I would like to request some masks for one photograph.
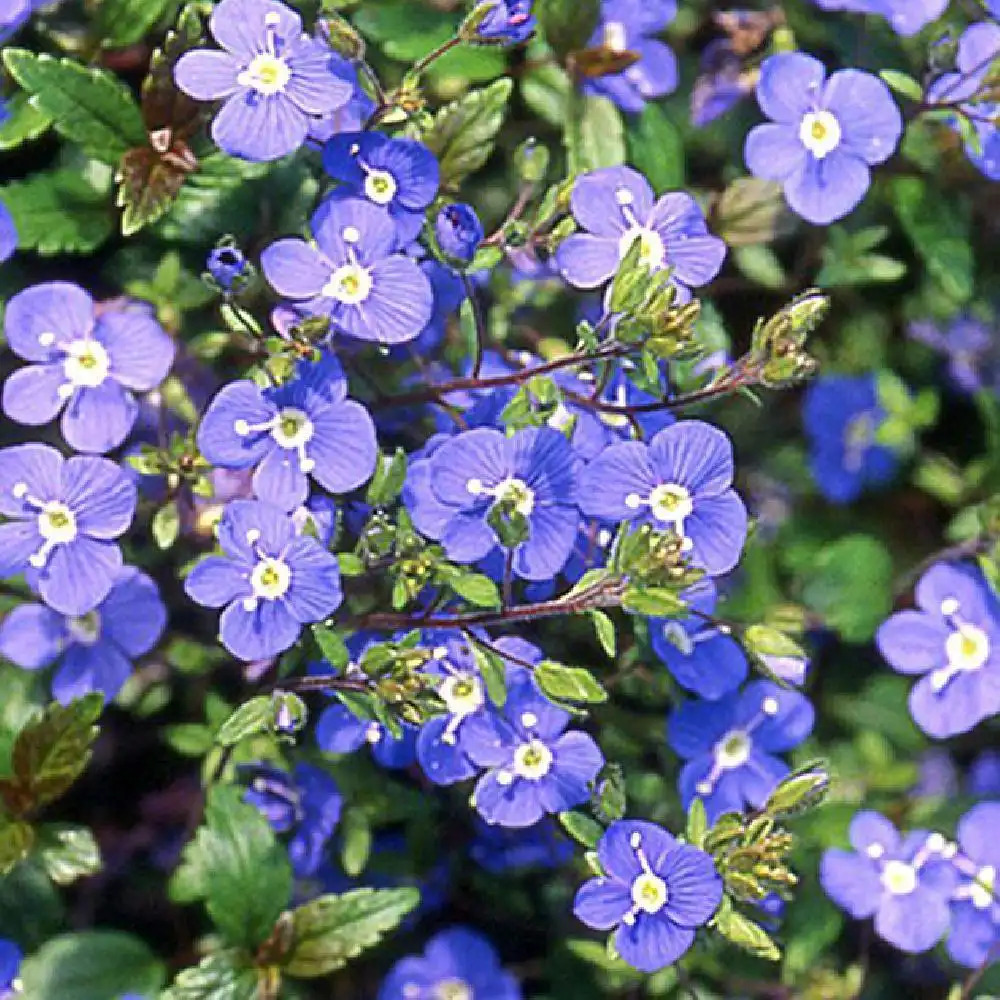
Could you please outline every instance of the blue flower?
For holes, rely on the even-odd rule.
[[[455,203],[444,206],[439,212],[435,222],[435,233],[439,247],[445,255],[464,264],[472,261],[484,236],[484,231],[481,221],[472,206],[464,203]]]
[[[4,262],[12,256],[18,246],[18,233],[12,216],[6,205],[0,200],[0,263]],[[0,114],[0,121],[4,120],[2,114]]]
[[[670,47],[652,36],[664,30],[677,14],[677,0],[602,0],[601,19],[590,42],[590,47],[602,47],[617,54],[630,53],[639,58],[622,72],[608,74],[586,81],[584,89],[589,93],[609,98],[626,112],[640,113],[648,101],[670,94],[676,89],[678,81],[677,61]]]
[[[8,522],[0,525],[0,579],[23,574],[49,607],[67,616],[81,616],[91,611],[108,595],[122,566],[122,556],[116,541],[128,528],[133,518],[137,497],[136,487],[119,467],[105,458],[82,456],[65,459],[52,447],[31,442],[0,450],[0,513]]]
[[[477,428],[444,441],[426,461],[412,464],[406,497],[417,530],[442,542],[450,559],[464,564],[483,559],[498,545],[514,550],[513,572],[528,580],[550,579],[564,567],[575,542],[579,520],[577,508],[577,460],[565,436],[548,428],[526,428],[509,437],[491,428]],[[506,540],[499,534],[510,529],[511,537]]]
[[[469,855],[474,861],[491,874],[498,875],[503,873],[556,868],[570,860],[574,853],[572,846],[552,820],[542,820],[529,828],[508,828],[491,825],[476,819],[476,837],[469,849]]]
[[[537,21],[532,12],[532,0],[486,0],[478,5],[476,11],[485,10],[485,15],[480,19],[476,29],[476,34],[479,39],[492,44],[513,45],[526,41],[536,29]]]
[[[970,25],[959,39],[955,72],[946,73],[937,78],[927,90],[926,101],[932,104],[957,105],[957,111],[971,124],[976,142],[966,142],[966,153],[971,163],[991,180],[1000,180],[1000,131],[997,127],[997,119],[1000,114],[1000,101],[988,99],[996,91],[988,83],[992,65],[1000,54],[1000,26],[986,22]],[[953,126],[958,130],[958,119],[953,117]]]
[[[196,602],[210,608],[225,608],[220,619],[220,641],[235,656],[248,662],[276,656],[294,644],[304,624],[320,621],[330,615],[343,600],[337,559],[312,538],[298,535],[293,521],[282,509],[263,502],[239,500],[228,503],[218,526],[218,536],[224,555],[209,555],[193,568],[185,583],[185,592]]]
[[[16,32],[28,19],[33,11],[35,4],[32,0],[5,0],[0,7],[0,45]]]
[[[919,726],[932,737],[944,738],[968,731],[984,719],[1000,712],[1000,603],[978,569],[939,562],[922,576],[915,590],[916,608],[891,615],[879,628],[876,639],[880,652],[894,670],[907,674],[924,674],[911,691],[909,702],[911,714]]]
[[[308,138],[319,145],[325,144],[332,136],[344,132],[357,132],[364,128],[376,109],[376,103],[365,91],[360,84],[357,68],[354,63],[331,52],[330,69],[332,73],[346,83],[352,90],[351,96],[345,104],[326,114],[310,120]]]
[[[628,167],[608,167],[585,174],[576,180],[571,196],[571,208],[577,223],[585,231],[570,236],[561,243],[556,254],[556,264],[566,281],[577,288],[597,288],[612,278],[636,239],[640,240],[642,264],[654,271],[670,268],[681,302],[690,298],[689,288],[706,284],[714,278],[721,267],[726,251],[723,241],[709,233],[702,210],[690,195],[679,192],[667,193],[657,200],[648,182],[642,175]]]
[[[693,564],[714,576],[730,571],[738,562],[747,531],[747,510],[732,487],[733,457],[731,442],[721,430],[701,421],[690,420],[677,422],[656,434],[649,443],[627,442],[610,446],[586,467],[581,475],[580,504],[583,514],[610,521],[641,520],[660,530],[672,529],[685,540],[685,548]]]
[[[250,263],[239,248],[231,245],[225,245],[214,248],[209,254],[206,265],[209,273],[223,291],[230,292],[237,288],[250,272]]]
[[[833,376],[819,378],[806,391],[803,407],[803,420],[811,445],[810,463],[814,479],[825,498],[836,503],[848,503],[856,499],[867,486],[882,486],[892,478],[898,465],[898,458],[892,450],[876,442],[876,434],[887,416],[879,401],[875,375],[855,376]]]
[[[402,724],[402,735],[398,738],[378,722],[360,719],[345,706],[338,703],[324,709],[317,723],[315,734],[317,744],[323,752],[337,754],[350,754],[367,745],[378,763],[387,769],[403,769],[409,767],[416,758],[416,745],[417,731],[412,725]]]
[[[357,132],[334,134],[323,150],[323,165],[328,174],[341,184],[333,197],[354,197],[364,199],[388,213],[396,226],[399,244],[404,247],[418,236],[423,225],[425,211],[437,195],[439,180],[439,165],[433,153],[423,144],[415,140],[390,138],[378,132]]]
[[[997,837],[1000,826],[1000,802],[984,802],[975,806],[960,820],[957,830],[958,852],[953,861],[960,880],[952,895],[951,914],[951,930],[947,942],[948,953],[956,962],[974,968],[986,965],[1000,941],[1000,905],[996,893],[1000,868],[1000,842]]]
[[[801,743],[812,730],[815,715],[811,704],[804,696],[767,681],[754,681],[741,692],[715,701],[689,701],[673,712],[668,721],[668,740],[671,747],[686,761],[679,778],[679,788],[685,810],[696,797],[703,799],[710,823],[726,812],[742,812],[745,806],[762,807],[771,793],[789,771],[787,764],[775,754],[789,750]]]
[[[522,992],[515,978],[500,966],[496,952],[485,938],[465,928],[456,927],[441,932],[429,941],[423,955],[404,958],[393,966],[380,987],[377,1000],[497,1000],[521,1000]]]
[[[973,394],[983,389],[1000,394],[1000,334],[994,326],[968,314],[957,317],[944,330],[929,320],[912,322],[908,329],[908,336],[942,353],[948,359],[947,372],[952,382],[963,392]]]
[[[656,824],[642,821],[619,820],[611,824],[597,846],[598,859],[605,874],[589,880],[578,890],[574,903],[574,914],[585,924],[599,930],[614,930],[614,946],[625,963],[650,974],[676,962],[693,944],[697,928],[707,923],[722,901],[723,883],[710,856],[697,848],[680,842]]]
[[[905,952],[917,953],[929,950],[942,938],[949,924],[948,900],[956,880],[951,865],[943,861],[941,853],[946,847],[944,837],[918,830],[901,837],[891,823],[878,813],[862,811],[850,823],[849,838],[853,851],[830,849],[824,853],[820,868],[820,882],[827,895],[855,919],[875,918],[875,933],[886,942]]]
[[[369,479],[375,468],[378,450],[374,425],[363,405],[346,398],[347,383],[337,359],[327,353],[319,362],[299,362],[293,379],[280,387],[263,390],[247,379],[226,385],[212,401],[199,428],[196,442],[205,458],[214,465],[231,469],[256,468],[253,479],[254,492],[259,498],[289,511],[306,502],[309,477],[333,493],[348,493]]]
[[[509,827],[527,827],[537,822],[545,815],[570,809],[588,799],[590,787],[604,763],[600,749],[589,735],[578,731],[563,732],[571,719],[568,712],[555,706],[540,693],[529,670],[514,669],[508,672],[508,692],[502,711],[472,716],[464,723],[463,748],[474,764],[488,769],[479,779],[473,795],[473,805],[486,822]]]
[[[212,35],[225,51],[198,49],[185,53],[175,65],[174,76],[179,89],[199,101],[225,101],[212,123],[212,137],[220,148],[231,155],[253,161],[272,161],[295,151],[305,141],[312,118],[333,113],[353,96],[353,87],[333,71],[333,53],[323,42],[303,34],[300,15],[278,0],[222,0],[213,11],[209,23]]]
[[[296,301],[297,308],[306,314],[328,316],[335,331],[362,340],[395,345],[416,338],[432,317],[433,297],[430,283],[415,261],[399,252],[400,244],[396,228],[387,213],[364,199],[326,199],[310,219],[315,245],[296,238],[281,239],[267,247],[261,256],[265,277],[280,295]]]
[[[649,630],[652,647],[680,686],[706,699],[716,699],[738,688],[747,677],[747,662],[741,646],[730,636],[696,613],[682,621],[654,618],[649,619]],[[711,614],[716,604],[717,591],[713,581],[706,580],[684,595],[689,607],[703,615]]]
[[[744,73],[741,58],[734,50],[730,39],[714,39],[703,51],[699,63],[700,71],[692,89],[691,102],[691,122],[697,127],[703,127],[727,112],[746,96],[753,91],[752,74]]]
[[[989,797],[1000,796],[1000,751],[992,750],[985,750],[975,758],[969,767],[967,778],[967,793],[975,797]]]
[[[894,152],[903,130],[902,118],[885,84],[873,75],[852,69],[837,71],[827,80],[824,65],[814,58],[800,53],[784,53],[768,58],[763,64],[756,94],[762,111],[773,121],[753,128],[746,139],[745,161],[753,175],[782,183],[787,204],[798,214],[814,224],[825,225],[850,213],[862,200],[870,184],[870,167],[885,162]]]
[[[291,774],[269,765],[249,766],[253,773],[244,799],[262,812],[277,833],[292,833],[288,847],[289,855],[296,877],[309,878],[316,874],[324,859],[324,850],[340,819],[343,799],[333,778],[323,769],[305,762],[299,762]]]
[[[27,288],[9,300],[4,319],[7,342],[14,352],[31,363],[8,377],[3,389],[3,410],[12,420],[35,427],[49,422],[63,410],[61,429],[68,444],[77,451],[104,452],[120,445],[134,425],[139,408],[132,390],[152,390],[166,377],[174,358],[174,343],[158,324],[149,306],[134,304],[124,308],[102,310],[97,315],[92,298],[80,287],[66,282],[49,282]]]
[[[60,661],[52,681],[53,697],[65,704],[92,691],[102,691],[107,701],[113,699],[131,674],[133,660],[148,653],[158,642],[166,623],[166,610],[154,582],[143,572],[127,566],[118,575],[109,593],[95,609],[81,616],[62,615],[41,604],[27,603],[14,608],[0,624],[0,654],[25,670],[38,670]]]
[[[825,10],[832,11],[846,11],[880,16],[886,19],[897,34],[904,36],[913,35],[943,14],[948,6],[948,0],[812,0],[816,5]]]
[[[18,978],[21,963],[23,959],[23,954],[20,948],[12,941],[5,939],[0,939],[0,1000],[11,1000],[20,995],[20,985]]]

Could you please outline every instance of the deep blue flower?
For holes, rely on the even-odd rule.
[[[250,263],[239,248],[231,245],[225,245],[214,248],[210,253],[207,259],[207,269],[222,290],[227,292],[232,291],[249,273]]]
[[[362,198],[388,212],[397,229],[399,245],[404,246],[418,237],[423,224],[425,211],[437,195],[439,180],[439,165],[434,155],[423,143],[408,139],[393,139],[378,132],[358,132],[334,134],[323,150],[323,165],[328,174],[341,184],[334,196]]]
[[[426,461],[411,464],[406,497],[417,529],[442,542],[450,559],[464,564],[481,560],[504,541],[498,533],[506,525],[524,525],[528,537],[514,546],[513,572],[528,580],[544,580],[555,576],[565,564],[575,541],[579,520],[577,508],[577,459],[564,435],[548,428],[526,428],[508,438],[495,429],[478,428],[445,440]]]
[[[840,70],[827,79],[825,67],[817,59],[801,53],[782,53],[764,60],[757,89],[759,106],[772,121],[752,128],[745,143],[745,161],[754,176],[783,183],[786,201],[795,212],[814,224],[825,225],[848,214],[861,202],[870,184],[870,168],[886,161],[894,152],[903,130],[902,118],[886,85],[878,77],[853,69]]]
[[[641,174],[628,167],[608,167],[585,174],[576,180],[571,196],[572,213],[583,232],[572,235],[561,243],[556,254],[556,261],[563,278],[577,288],[596,288],[611,280],[636,239],[640,240],[642,264],[654,271],[670,268],[681,300],[690,298],[689,288],[706,284],[714,278],[721,267],[726,251],[723,241],[709,233],[703,212],[691,196],[680,192],[667,193],[657,200],[649,183]]]
[[[328,315],[335,331],[362,340],[394,344],[414,339],[424,328],[432,316],[433,297],[429,281],[414,260],[398,252],[401,246],[394,223],[385,211],[363,199],[326,199],[315,212],[310,223],[316,245],[294,238],[282,239],[268,246],[261,256],[265,277],[280,295],[295,301],[298,309],[308,315]]]
[[[290,511],[306,501],[309,477],[333,493],[348,493],[369,479],[375,468],[378,451],[374,423],[363,405],[346,398],[347,382],[338,361],[328,353],[319,362],[300,362],[292,379],[280,387],[262,390],[253,381],[243,380],[228,384],[215,396],[198,429],[197,442],[203,456],[214,465],[231,469],[256,468],[252,486],[257,497]]]
[[[958,317],[943,329],[930,320],[918,321],[910,324],[908,330],[909,337],[933,348],[947,358],[947,371],[952,382],[963,392],[973,394],[983,389],[1000,394],[1000,333],[994,325],[967,314]]]
[[[940,17],[948,7],[948,0],[812,0],[818,7],[830,11],[846,11],[880,16],[886,19],[897,34],[907,36],[915,34],[928,24]]]
[[[827,499],[836,503],[848,503],[857,498],[866,487],[884,485],[894,476],[898,463],[897,455],[889,448],[876,442],[876,434],[888,415],[880,404],[875,375],[855,376],[832,375],[816,379],[807,390],[803,406],[803,420],[811,445],[810,464],[817,486]]]
[[[744,72],[741,58],[734,50],[730,38],[712,40],[703,51],[699,63],[700,71],[692,89],[691,102],[691,122],[697,127],[703,127],[727,112],[754,90],[753,74]]]
[[[941,835],[916,830],[902,838],[891,823],[878,813],[863,810],[851,821],[849,837],[853,851],[830,849],[822,857],[819,879],[826,894],[855,919],[874,918],[875,933],[886,942],[903,951],[917,953],[929,950],[942,938],[949,924],[948,900],[955,883],[954,870],[941,856],[948,846]]]
[[[318,720],[315,733],[317,745],[326,753],[347,754],[355,752],[364,746],[369,746],[376,761],[382,766],[389,769],[401,769],[409,767],[416,758],[416,745],[417,731],[412,725],[402,724],[402,735],[398,738],[378,722],[360,719],[342,704],[337,703],[325,708]]]
[[[679,778],[679,789],[685,809],[697,796],[703,800],[710,823],[728,811],[742,812],[746,804],[759,809],[790,769],[777,755],[801,743],[811,733],[815,711],[804,696],[767,681],[749,683],[742,693],[730,695],[716,701],[688,701],[672,713],[668,721],[668,740],[671,747],[686,761]]]
[[[32,286],[15,295],[7,304],[4,320],[6,339],[13,352],[32,363],[9,376],[3,388],[3,410],[12,420],[33,426],[45,425],[63,411],[61,429],[68,444],[77,451],[106,452],[122,443],[134,424],[139,408],[132,392],[154,389],[166,376],[174,359],[174,343],[155,320],[151,307],[137,304],[95,312],[94,300],[81,288],[66,282],[51,282]]]
[[[0,263],[4,262],[12,256],[18,246],[18,235],[14,221],[8,207],[0,200]],[[3,117],[0,113],[0,122]]]
[[[296,150],[305,141],[312,118],[332,113],[352,97],[353,87],[333,71],[331,50],[322,42],[303,33],[300,14],[276,0],[221,0],[212,13],[209,24],[212,34],[223,50],[196,49],[183,55],[174,68],[174,78],[180,89],[198,101],[225,101],[212,123],[212,137],[218,146],[231,155],[254,161],[275,160]]]
[[[996,959],[994,950],[1000,942],[1000,905],[996,893],[1000,868],[1000,841],[997,836],[1000,826],[1000,802],[984,802],[973,807],[960,821],[957,828],[958,852],[953,860],[960,879],[952,895],[951,929],[947,944],[948,953],[956,962],[974,968],[985,965],[990,956]]]
[[[318,871],[324,859],[324,851],[340,819],[343,799],[333,778],[323,769],[305,762],[299,762],[291,774],[269,765],[251,766],[253,773],[244,799],[259,809],[278,833],[292,833],[288,845],[288,852],[296,877],[309,879]]]
[[[23,954],[20,948],[12,941],[5,939],[0,939],[0,1000],[11,1000],[20,995],[20,985],[18,978],[21,963],[23,959]]]
[[[446,256],[467,264],[472,261],[480,244],[484,237],[484,231],[481,221],[472,206],[464,203],[453,203],[442,208],[438,214],[435,224],[435,233],[439,247]]]
[[[464,723],[463,750],[477,766],[488,769],[479,780],[473,795],[474,808],[487,822],[509,827],[527,827],[537,822],[545,815],[570,809],[588,799],[590,786],[605,762],[600,750],[589,734],[578,731],[564,732],[571,718],[568,712],[555,706],[542,695],[529,671],[514,668],[508,672],[507,698],[501,711],[472,716]]]
[[[574,901],[574,914],[585,924],[599,930],[615,930],[614,946],[625,963],[650,974],[676,962],[693,944],[697,928],[707,923],[723,899],[723,883],[710,856],[693,846],[679,843],[673,836],[655,824],[642,821],[619,820],[611,824],[597,845],[597,855],[605,875],[588,880],[579,890]]]
[[[740,558],[747,531],[747,510],[732,487],[733,455],[730,439],[720,430],[702,421],[689,420],[676,423],[658,432],[649,444],[633,441],[610,446],[585,468],[581,475],[580,506],[584,514],[609,521],[642,520],[661,530],[671,529],[685,540],[685,548],[693,564],[714,576],[730,571]]]
[[[1000,797],[1000,751],[992,750],[985,750],[975,758],[969,767],[967,778],[967,793],[976,797]]]
[[[602,0],[601,19],[589,44],[593,47],[602,47],[614,53],[631,53],[639,58],[622,72],[606,74],[586,81],[584,89],[589,93],[609,98],[626,112],[640,113],[648,101],[670,94],[676,89],[678,81],[677,60],[669,47],[652,36],[664,30],[677,14],[677,0]]]
[[[738,688],[746,678],[748,669],[746,658],[739,642],[696,613],[681,621],[656,618],[649,619],[649,631],[652,647],[680,686],[706,699],[716,699]],[[683,596],[690,607],[703,615],[709,615],[714,610],[718,591],[712,581],[705,580]]]
[[[526,41],[536,29],[537,22],[532,10],[533,0],[487,0],[479,4],[476,10],[485,9],[485,15],[479,22],[475,32],[478,38],[491,44],[514,45]]]
[[[59,659],[59,665],[52,679],[52,693],[57,700],[65,704],[92,691],[102,691],[107,701],[113,699],[131,674],[133,660],[148,653],[157,643],[165,627],[167,615],[155,583],[144,573],[132,567],[125,567],[118,575],[109,593],[95,609],[81,616],[62,615],[41,604],[27,603],[15,607],[0,624],[0,654],[25,670],[39,670]]]
[[[485,938],[465,928],[455,927],[439,933],[429,941],[423,955],[404,958],[393,966],[380,987],[377,1000],[497,1000],[521,1000],[522,992],[515,978],[501,967],[495,951]]]
[[[916,609],[895,613],[883,623],[875,637],[880,651],[892,667],[899,673],[924,675],[912,689],[909,701],[912,717],[924,731],[938,739],[969,731],[985,718],[1000,713],[1000,603],[977,568],[939,562],[920,578],[915,591]]]
[[[122,556],[116,540],[127,530],[133,518],[137,497],[136,487],[119,467],[105,458],[82,456],[65,459],[52,447],[31,442],[0,450],[0,513],[8,522],[0,525],[0,579],[23,574],[49,607],[67,616],[81,616],[91,611],[107,596],[122,566]]]
[[[281,508],[263,502],[239,500],[227,504],[218,528],[218,536],[224,555],[211,555],[199,562],[186,579],[185,592],[196,602],[210,608],[225,608],[220,619],[220,641],[235,656],[246,661],[261,660],[278,655],[295,643],[304,624],[320,621],[330,615],[343,600],[337,559],[311,537],[298,535],[293,521]]]
[[[484,869],[494,875],[510,872],[557,868],[570,860],[574,853],[571,843],[561,833],[554,821],[545,819],[527,828],[509,828],[492,825],[476,819],[476,837],[469,849],[469,856]]]
[[[985,21],[968,27],[959,39],[955,71],[943,74],[934,81],[928,89],[926,98],[929,103],[958,105],[958,110],[972,126],[976,142],[966,142],[966,153],[971,163],[991,180],[1000,180],[1000,130],[997,126],[997,119],[1000,114],[1000,101],[991,98],[997,90],[988,83],[992,65],[1000,54],[1000,26]],[[958,130],[958,119],[953,117],[953,125]]]

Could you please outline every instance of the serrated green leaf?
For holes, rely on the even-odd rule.
[[[22,861],[28,856],[34,844],[35,838],[34,830],[31,825],[19,820],[0,816],[0,878],[5,877]]]
[[[87,67],[70,59],[57,59],[45,54],[37,55],[24,49],[8,48],[3,52],[3,62],[17,83],[32,95],[31,104],[52,118],[52,126],[64,137],[81,145],[88,154],[103,162],[114,165],[128,149],[146,143],[146,131],[138,105],[126,87],[111,72]]]
[[[10,211],[18,233],[19,245],[22,249],[32,249],[45,256],[61,253],[89,253],[101,246],[114,230],[115,223],[111,202],[111,172],[98,163],[94,169],[83,172],[73,169],[63,169],[33,174],[24,180],[9,183],[0,188],[0,198]]]
[[[595,849],[604,832],[604,827],[589,816],[577,810],[560,812],[558,816],[560,823],[569,835],[580,844],[589,849]]]
[[[0,151],[13,149],[43,134],[51,124],[51,117],[30,103],[29,95],[22,92],[14,95],[6,104],[7,117],[0,122]]]
[[[114,931],[86,931],[52,938],[22,963],[20,973],[25,998],[41,1000],[107,1000],[129,993],[153,996],[158,992],[165,978],[165,968],[144,942],[131,935]]]
[[[551,660],[543,660],[535,669],[535,678],[540,688],[547,697],[559,701],[586,703],[600,703],[607,700],[607,693],[590,672],[583,668],[566,666]]]
[[[211,918],[224,938],[235,946],[254,948],[269,936],[291,893],[292,873],[287,855],[264,816],[254,807],[242,801],[242,790],[233,786],[215,786],[209,793],[204,824],[185,848],[177,877],[188,899],[202,899]]]
[[[91,831],[85,827],[68,824],[49,824],[40,828],[38,838],[38,858],[49,877],[58,885],[70,885],[79,878],[95,874],[101,869],[101,857],[99,847]]]
[[[480,169],[487,161],[492,153],[496,137],[502,127],[514,82],[508,78],[503,78],[484,88],[471,91],[458,100],[444,107],[438,112],[430,129],[422,139],[437,157],[440,165],[442,189],[455,191],[468,175]]]
[[[757,957],[777,962],[781,957],[780,950],[772,939],[759,925],[742,914],[730,905],[723,905],[717,913],[712,925],[718,933],[731,943]]]
[[[222,725],[215,734],[215,743],[224,746],[232,746],[249,736],[268,731],[272,726],[274,719],[274,702],[270,695],[259,695],[239,706]]]
[[[259,977],[255,969],[247,965],[245,957],[237,953],[214,953],[203,959],[199,965],[185,969],[178,973],[170,987],[160,995],[160,1000],[259,1000],[260,995],[258,991]]]
[[[0,780],[0,795],[13,816],[21,816],[50,803],[64,794],[86,768],[90,758],[92,745],[98,733],[95,723],[103,710],[104,700],[100,693],[92,693],[65,706],[54,703],[48,706],[42,715],[23,727],[14,741],[11,763],[13,774]]]
[[[284,969],[291,977],[314,978],[326,975],[342,967],[349,961],[380,942],[384,934],[392,930],[419,904],[420,894],[416,888],[375,890],[366,888],[339,895],[325,895],[292,911],[293,941]]]

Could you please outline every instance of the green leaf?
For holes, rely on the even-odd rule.
[[[613,620],[606,612],[596,609],[588,612],[593,623],[598,640],[603,650],[609,658],[614,659],[616,654],[616,633]]]
[[[757,957],[773,961],[781,960],[781,952],[769,935],[757,924],[733,908],[727,899],[716,915],[712,926],[731,943]]]
[[[6,104],[7,116],[0,124],[0,151],[13,149],[42,135],[50,127],[51,119],[46,113],[31,105],[29,95],[22,92],[14,95]]]
[[[395,501],[401,492],[406,478],[407,460],[405,450],[398,448],[393,455],[380,455],[376,467],[374,475],[367,492],[366,502],[373,507],[388,507]]]
[[[341,839],[341,861],[345,874],[351,878],[356,878],[363,872],[371,853],[373,839],[371,827],[366,814],[362,809],[348,809],[340,822],[339,835]]]
[[[604,827],[589,816],[582,812],[574,810],[561,812],[558,816],[560,823],[569,835],[583,846],[589,849],[595,849],[604,832]]]
[[[600,703],[606,701],[608,696],[605,690],[586,669],[566,666],[551,660],[543,660],[535,669],[535,678],[546,697],[560,701],[587,703]]]
[[[467,640],[475,663],[483,679],[489,700],[498,707],[502,707],[506,700],[506,667],[503,658],[491,650],[483,647],[471,635],[467,634]]]
[[[266,819],[255,807],[243,802],[241,789],[234,786],[215,786],[209,793],[204,824],[185,848],[177,877],[186,891],[188,899],[203,899],[210,917],[226,940],[237,946],[254,948],[269,936],[291,893],[292,873],[288,858]]]
[[[129,46],[139,42],[156,25],[167,18],[178,5],[178,0],[101,0],[95,27],[105,48],[119,48]]]
[[[38,856],[47,874],[57,885],[68,885],[82,877],[96,874],[101,868],[101,859],[99,847],[90,830],[85,827],[66,824],[51,824],[40,828],[38,842]]]
[[[703,800],[697,796],[693,801],[688,811],[685,835],[686,841],[693,846],[701,849],[708,829],[707,815]]]
[[[627,156],[623,118],[617,106],[607,98],[588,95],[576,95],[570,102],[570,112],[564,137],[567,149],[570,173],[575,175],[604,167],[617,166],[625,162]]]
[[[468,602],[478,607],[491,608],[497,608],[501,604],[499,590],[496,583],[486,575],[472,572],[458,572],[448,580],[450,586],[456,593]]]
[[[18,234],[21,249],[32,249],[45,256],[63,253],[89,253],[101,246],[114,230],[115,224],[110,195],[112,175],[102,164],[94,164],[86,170],[66,169],[36,173],[23,180],[9,183],[0,188],[0,198],[11,212]]]
[[[824,547],[815,558],[803,588],[803,600],[813,610],[820,614],[828,626],[836,631],[847,643],[869,642],[878,626],[892,609],[892,582],[893,568],[891,556],[882,542],[870,536],[855,534],[843,538]]]
[[[215,743],[224,746],[232,746],[249,736],[269,731],[274,721],[274,701],[270,695],[258,695],[239,706],[222,725],[215,734]]]
[[[455,191],[467,176],[483,167],[492,153],[496,137],[502,127],[514,82],[508,78],[503,78],[484,88],[471,91],[460,99],[442,108],[435,117],[433,125],[422,139],[439,160],[442,189]]]
[[[3,60],[12,77],[32,95],[31,104],[52,118],[53,127],[64,137],[81,145],[88,154],[103,162],[114,165],[128,149],[146,142],[146,131],[138,105],[126,87],[109,71],[89,68],[69,59],[56,59],[46,54],[36,55],[28,50],[9,48],[3,52]]]
[[[380,942],[384,934],[392,930],[420,903],[420,892],[414,888],[376,890],[365,888],[339,895],[325,895],[292,911],[293,935],[291,949],[283,968],[291,977],[314,978],[326,975],[344,966],[349,961]]]
[[[676,592],[661,588],[631,586],[625,593],[622,603],[623,608],[630,613],[648,616],[677,618],[686,616],[686,605]]]
[[[20,974],[25,998],[44,1000],[108,1000],[126,993],[135,993],[152,996],[158,992],[165,978],[165,968],[144,942],[127,933],[94,930],[59,936],[50,940],[22,963]]]
[[[6,876],[22,861],[27,858],[35,842],[35,832],[31,825],[17,819],[12,819],[0,816],[0,878]]]
[[[92,745],[98,733],[98,727],[94,724],[103,710],[104,700],[102,694],[94,692],[65,706],[52,703],[41,716],[25,725],[15,740],[12,753],[12,776],[0,779],[0,794],[10,812],[16,816],[22,816],[54,801],[67,791],[85,769],[90,759]]]
[[[547,42],[560,58],[564,59],[570,53],[583,49],[588,43],[599,21],[601,11],[600,0],[539,0],[537,7],[537,15]]]
[[[975,262],[972,244],[969,205],[960,200],[942,198],[919,177],[896,177],[891,182],[890,191],[897,216],[929,273],[952,299],[961,303],[971,298],[974,290]]]
[[[233,953],[213,953],[204,958],[198,966],[185,969],[178,973],[170,987],[161,994],[159,1000],[259,1000],[259,976],[255,969],[248,966],[241,955]]]
[[[166,550],[172,547],[180,532],[180,517],[176,502],[170,501],[159,508],[154,515],[151,524],[151,532],[156,543],[161,550]]]
[[[904,97],[914,101],[923,101],[923,88],[919,82],[908,74],[901,71],[890,69],[883,69],[879,73],[880,78],[894,91]]]
[[[645,175],[657,193],[682,188],[686,179],[684,142],[681,133],[671,120],[667,112],[659,103],[648,103],[641,114],[630,119],[627,134],[629,163]]]
[[[347,667],[350,661],[350,653],[342,637],[335,631],[325,626],[314,624],[312,632],[323,658],[336,670],[341,670]]]
[[[781,186],[777,183],[756,178],[740,178],[731,183],[721,195],[715,209],[715,231],[732,247],[768,242],[780,235],[787,234],[796,224],[785,203]]]

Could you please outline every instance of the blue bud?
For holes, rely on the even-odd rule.
[[[475,211],[469,204],[456,203],[445,206],[438,215],[435,225],[435,230],[438,243],[443,253],[447,256],[466,263],[471,261],[484,237],[484,229]]]

